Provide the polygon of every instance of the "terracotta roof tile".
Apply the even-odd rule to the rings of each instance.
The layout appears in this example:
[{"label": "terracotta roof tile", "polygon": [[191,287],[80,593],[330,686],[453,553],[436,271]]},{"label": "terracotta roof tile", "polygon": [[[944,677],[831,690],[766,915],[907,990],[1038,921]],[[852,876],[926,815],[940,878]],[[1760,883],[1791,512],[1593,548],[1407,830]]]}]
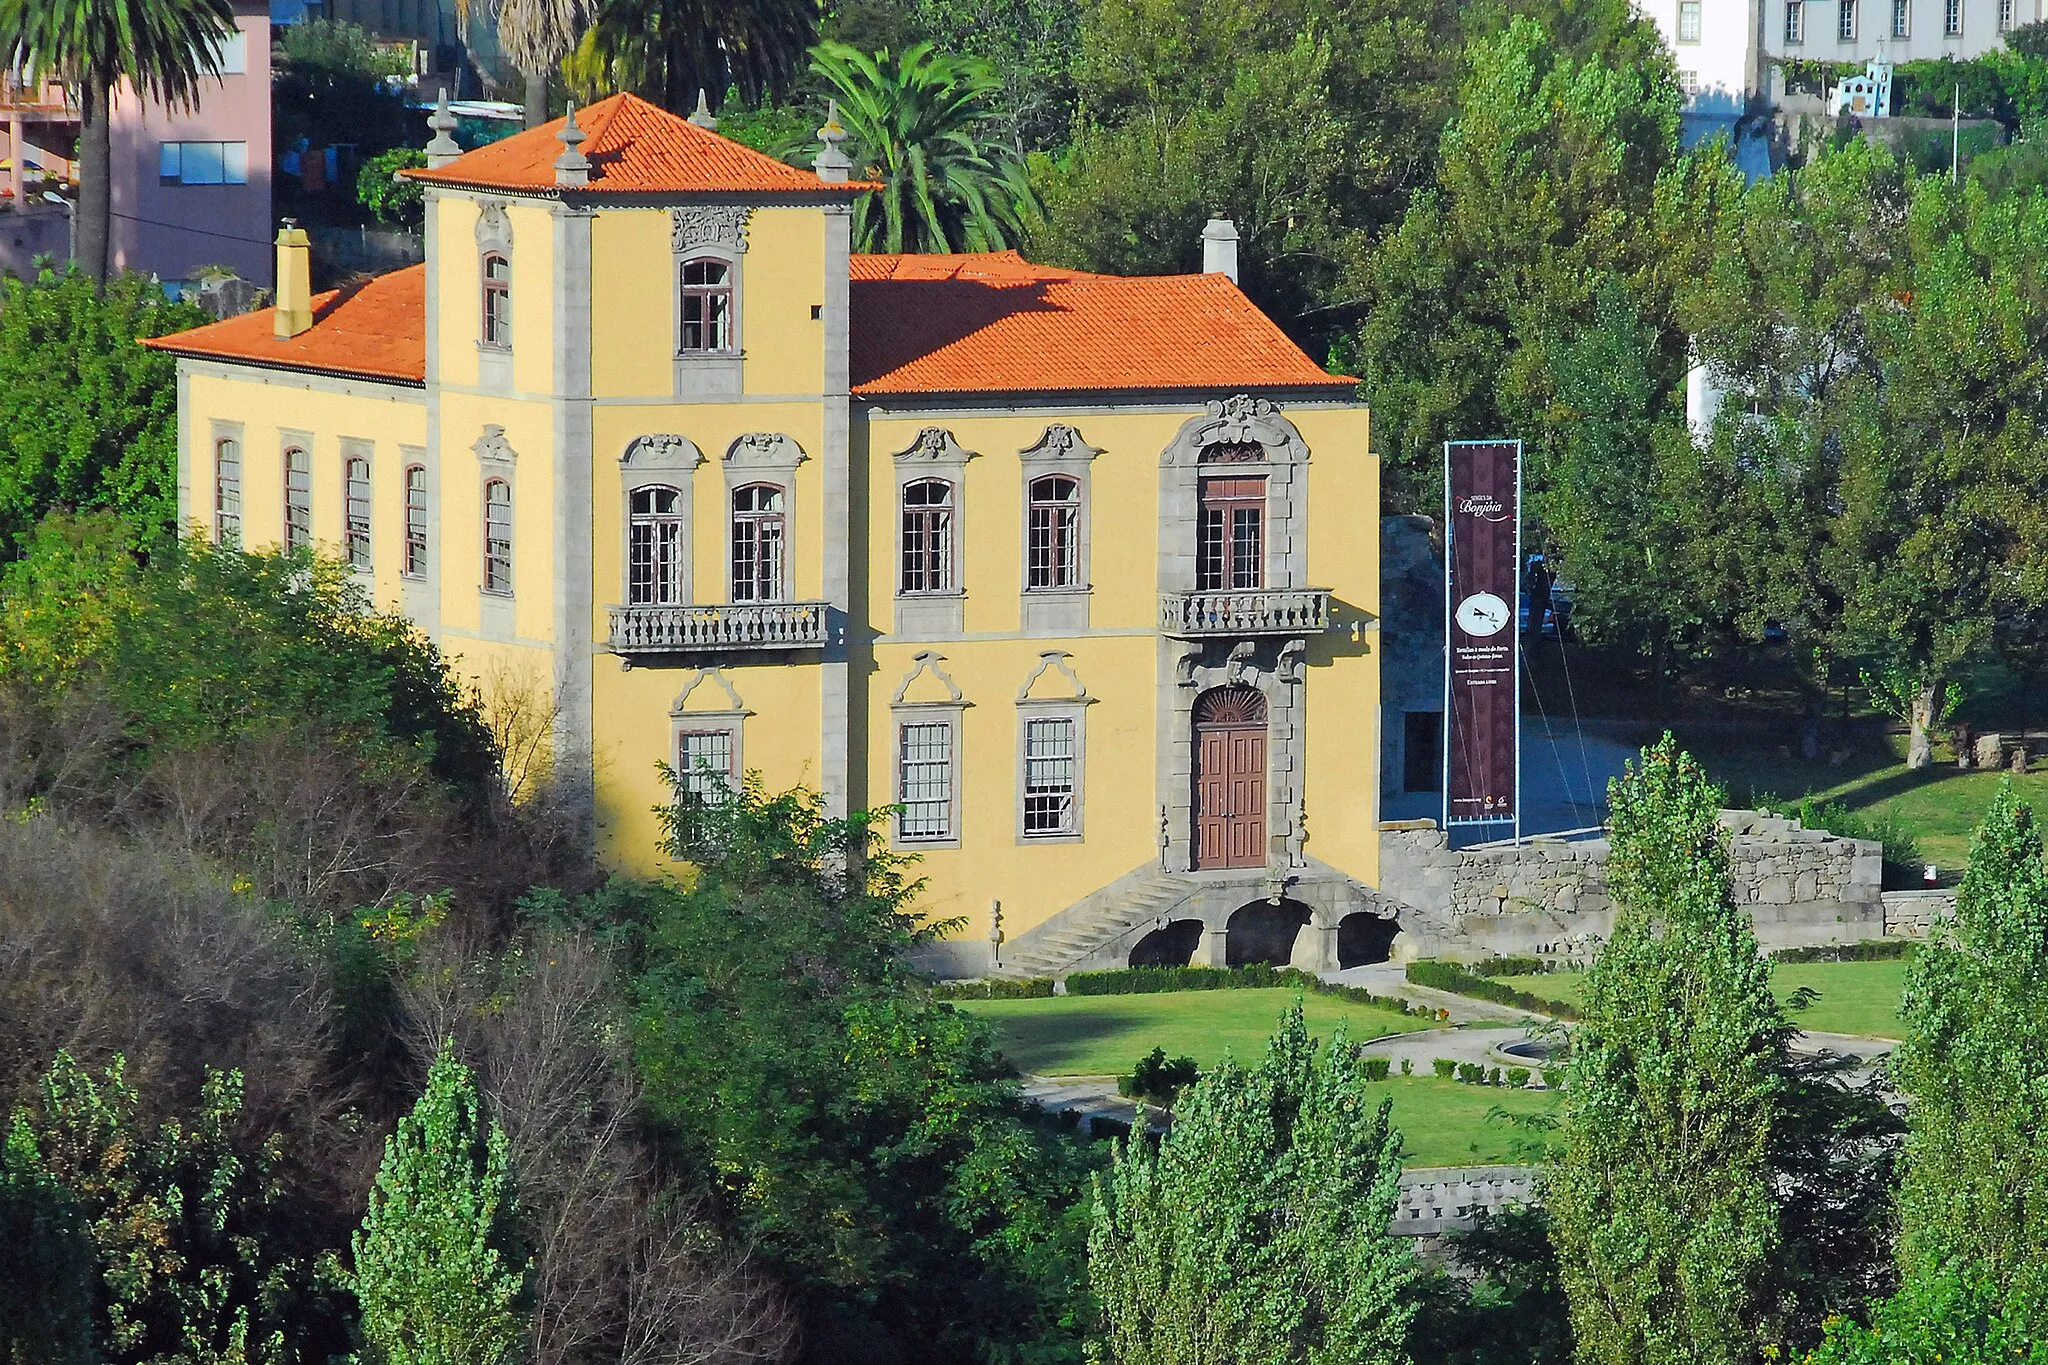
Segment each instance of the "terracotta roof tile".
[{"label": "terracotta roof tile", "polygon": [[[854,192],[875,187],[864,183],[830,184],[811,172],[782,162],[694,124],[637,96],[622,92],[577,111],[586,139],[580,148],[591,163],[588,182],[579,192],[602,194],[712,192]],[[554,162],[563,150],[558,135],[566,120],[557,119],[471,151],[437,169],[410,169],[399,174],[427,183],[513,190],[555,190]]]},{"label": "terracotta roof tile", "polygon": [[865,395],[942,393],[1291,388],[1353,389],[1358,381],[1323,371],[1223,275],[1120,277],[1034,266],[1013,252],[948,256],[854,256],[852,264],[852,374],[854,392]]},{"label": "terracotta roof tile", "polygon": [[318,294],[313,300],[313,327],[285,341],[274,336],[274,311],[270,307],[172,335],[142,341],[143,346],[183,355],[423,386],[425,375],[424,264],[383,275],[360,286]]}]

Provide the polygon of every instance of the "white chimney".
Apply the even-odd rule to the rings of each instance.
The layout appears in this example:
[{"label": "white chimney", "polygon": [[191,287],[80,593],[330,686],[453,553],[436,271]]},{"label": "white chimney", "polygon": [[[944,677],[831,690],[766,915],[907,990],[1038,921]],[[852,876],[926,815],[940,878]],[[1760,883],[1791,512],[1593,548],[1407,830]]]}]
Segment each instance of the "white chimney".
[{"label": "white chimney", "polygon": [[1237,284],[1239,278],[1238,245],[1240,239],[1237,229],[1231,220],[1219,217],[1210,219],[1202,230],[1201,239],[1203,246],[1203,274],[1221,273]]}]

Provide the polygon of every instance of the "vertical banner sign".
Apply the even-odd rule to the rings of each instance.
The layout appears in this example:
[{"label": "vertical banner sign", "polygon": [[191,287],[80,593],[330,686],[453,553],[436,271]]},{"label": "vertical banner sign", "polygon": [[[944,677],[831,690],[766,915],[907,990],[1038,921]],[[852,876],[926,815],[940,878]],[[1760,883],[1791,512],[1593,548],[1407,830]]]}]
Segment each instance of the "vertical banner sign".
[{"label": "vertical banner sign", "polygon": [[1446,653],[1445,826],[1514,821],[1519,832],[1519,734],[1518,611],[1521,563],[1519,510],[1521,441],[1462,441],[1446,443]]}]

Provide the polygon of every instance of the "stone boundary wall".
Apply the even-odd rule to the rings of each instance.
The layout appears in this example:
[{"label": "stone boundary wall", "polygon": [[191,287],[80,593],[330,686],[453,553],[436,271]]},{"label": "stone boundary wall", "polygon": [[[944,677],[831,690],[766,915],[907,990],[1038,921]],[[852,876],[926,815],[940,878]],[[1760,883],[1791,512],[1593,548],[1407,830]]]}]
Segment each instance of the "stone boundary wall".
[{"label": "stone boundary wall", "polygon": [[1882,895],[1885,937],[1926,938],[1934,919],[1953,917],[1956,899],[1955,890],[1913,890],[1886,892]]},{"label": "stone boundary wall", "polygon": [[1536,1168],[1527,1166],[1490,1166],[1463,1168],[1405,1168],[1400,1177],[1398,1202],[1388,1230],[1395,1235],[1419,1237],[1472,1229],[1481,1210],[1491,1214],[1540,1202],[1536,1189]]},{"label": "stone boundary wall", "polygon": [[[1395,942],[1397,960],[1437,957],[1471,961],[1499,955],[1531,955],[1563,963],[1588,962],[1611,931],[1614,909],[1606,888],[1607,841],[1532,837],[1519,845],[1453,849],[1432,821],[1383,823],[1380,894],[1401,907],[1402,932]],[[1723,811],[1722,825],[1730,834],[1731,871],[1737,903],[1748,910],[1764,949],[1848,943],[1880,938],[1886,933],[1880,844],[1803,828],[1793,819],[1751,811]]]}]

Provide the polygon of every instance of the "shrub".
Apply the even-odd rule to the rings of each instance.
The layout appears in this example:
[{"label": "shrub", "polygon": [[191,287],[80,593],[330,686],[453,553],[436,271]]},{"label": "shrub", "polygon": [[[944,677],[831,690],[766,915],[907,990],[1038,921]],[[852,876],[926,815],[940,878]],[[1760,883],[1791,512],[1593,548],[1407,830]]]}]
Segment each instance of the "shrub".
[{"label": "shrub", "polygon": [[1796,964],[1800,963],[1896,960],[1912,956],[1916,945],[1910,940],[1888,939],[1841,945],[1818,945],[1781,949],[1768,954],[1774,962]]},{"label": "shrub", "polygon": [[1470,970],[1476,975],[1486,977],[1537,975],[1547,971],[1547,965],[1542,959],[1527,955],[1505,955],[1488,959],[1472,966]]},{"label": "shrub", "polygon": [[1528,1068],[1518,1067],[1511,1067],[1505,1073],[1506,1083],[1509,1087],[1519,1089],[1527,1087],[1531,1073]]},{"label": "shrub", "polygon": [[1410,963],[1405,970],[1405,977],[1412,984],[1463,995],[1568,1020],[1577,1018],[1577,1011],[1566,1002],[1546,999],[1510,987],[1480,975],[1460,964],[1426,959]]},{"label": "shrub", "polygon": [[1460,1082],[1475,1085],[1484,1084],[1485,1076],[1485,1069],[1483,1065],[1476,1063],[1458,1063],[1456,1067],[1457,1078]]},{"label": "shrub", "polygon": [[1252,964],[1235,968],[1181,967],[1142,967],[1070,974],[1066,979],[1066,994],[1088,996],[1157,993],[1195,990],[1292,988],[1402,1014],[1430,1012],[1399,999],[1376,995],[1362,988],[1326,983],[1312,973],[1293,968],[1278,968],[1264,964]]},{"label": "shrub", "polygon": [[1403,1056],[1400,1060],[1400,1074],[1405,1077],[1413,1075],[1414,1064],[1412,1058]]},{"label": "shrub", "polygon": [[1385,1081],[1388,1077],[1390,1069],[1390,1059],[1383,1057],[1371,1057],[1365,1059],[1363,1065],[1364,1073],[1368,1081]]},{"label": "shrub", "polygon": [[1455,1073],[1457,1064],[1453,1059],[1445,1058],[1435,1058],[1432,1063],[1435,1076],[1440,1079],[1452,1079]]},{"label": "shrub", "polygon": [[1052,998],[1055,993],[1055,983],[1052,977],[1036,977],[1020,980],[997,978],[936,983],[931,989],[935,999],[1007,999]]},{"label": "shrub", "polygon": [[412,147],[397,147],[367,159],[358,172],[356,186],[357,201],[383,223],[416,229],[422,222],[424,210],[424,192],[420,182],[396,176],[398,170],[423,168],[426,164],[425,151]]},{"label": "shrub", "polygon": [[1545,1067],[1540,1069],[1540,1076],[1545,1087],[1551,1089],[1563,1088],[1565,1071],[1558,1067]]},{"label": "shrub", "polygon": [[1501,1068],[1497,1067],[1488,1068],[1485,1084],[1490,1086],[1497,1087],[1501,1084],[1502,1075]]},{"label": "shrub", "polygon": [[1805,828],[1824,830],[1839,837],[1877,841],[1882,847],[1884,885],[1888,887],[1919,885],[1924,864],[1922,852],[1913,833],[1894,807],[1887,806],[1874,811],[1853,811],[1837,801],[1818,805],[1811,795],[1802,798],[1794,813]]},{"label": "shrub", "polygon": [[1182,1089],[1195,1083],[1200,1073],[1195,1060],[1185,1056],[1169,1060],[1162,1047],[1156,1047],[1137,1063],[1132,1074],[1118,1077],[1119,1094],[1170,1108]]}]

